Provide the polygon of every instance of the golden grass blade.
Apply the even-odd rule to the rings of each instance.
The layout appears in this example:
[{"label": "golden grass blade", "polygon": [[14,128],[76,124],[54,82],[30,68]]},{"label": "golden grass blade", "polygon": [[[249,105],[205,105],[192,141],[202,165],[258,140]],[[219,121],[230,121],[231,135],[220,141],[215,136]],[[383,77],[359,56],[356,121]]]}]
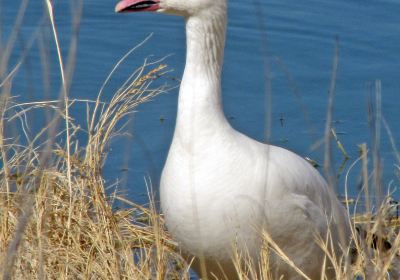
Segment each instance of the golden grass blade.
[{"label": "golden grass blade", "polygon": [[301,276],[305,279],[307,280],[311,280],[304,272],[299,269],[293,261],[284,253],[280,247],[276,244],[268,233],[264,231],[263,234],[263,238],[269,243],[271,247],[278,255],[284,261],[290,266]]},{"label": "golden grass blade", "polygon": [[[65,114],[66,136],[67,161],[67,166],[68,186],[70,194],[70,203],[72,207],[73,192],[72,194],[71,170],[71,164],[70,157],[71,159],[70,144],[70,134],[69,119],[70,121],[69,114],[69,101],[66,82],[65,78],[63,58],[62,57],[60,45],[59,43],[57,31],[54,19],[53,8],[51,0],[46,0],[47,8],[52,28],[58,56],[60,72],[62,81],[62,85],[64,96]],[[67,229],[71,228],[70,227],[70,221],[71,213],[70,213],[67,225]]]}]

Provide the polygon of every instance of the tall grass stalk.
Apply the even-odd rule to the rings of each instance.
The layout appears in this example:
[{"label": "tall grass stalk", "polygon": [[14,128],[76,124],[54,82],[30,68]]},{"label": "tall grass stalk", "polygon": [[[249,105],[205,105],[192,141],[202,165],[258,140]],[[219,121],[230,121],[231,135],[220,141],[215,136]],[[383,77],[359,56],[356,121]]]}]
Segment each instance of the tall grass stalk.
[{"label": "tall grass stalk", "polygon": [[[72,203],[73,195],[72,191],[71,174],[71,163],[70,158],[71,154],[70,147],[70,135],[69,118],[70,120],[69,111],[69,99],[68,95],[65,75],[63,58],[61,54],[61,50],[59,42],[58,37],[56,26],[54,20],[53,8],[52,4],[50,0],[46,0],[47,8],[53,32],[57,53],[60,71],[61,77],[62,90],[64,99],[64,105],[66,132],[66,148],[67,166],[67,170],[68,186],[70,193],[70,209],[72,209]],[[68,215],[68,219],[67,228],[69,231],[70,223],[70,219],[71,215]]]}]

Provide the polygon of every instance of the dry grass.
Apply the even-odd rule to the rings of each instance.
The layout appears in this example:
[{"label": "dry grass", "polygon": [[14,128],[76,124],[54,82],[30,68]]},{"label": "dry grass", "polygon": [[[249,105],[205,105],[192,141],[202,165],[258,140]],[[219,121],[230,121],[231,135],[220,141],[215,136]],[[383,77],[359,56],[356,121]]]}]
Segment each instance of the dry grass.
[{"label": "dry grass", "polygon": [[[393,205],[387,199],[374,215],[362,214],[356,214],[351,218],[352,239],[350,248],[344,248],[343,255],[333,255],[331,249],[333,245],[329,235],[325,238],[316,237],[317,242],[325,253],[325,257],[321,262],[321,267],[325,268],[329,267],[335,271],[335,279],[339,280],[356,279],[383,279],[387,280],[392,279],[400,279],[400,221],[399,217],[393,215]],[[260,262],[256,264],[244,253],[236,250],[234,256],[234,263],[240,280],[268,280],[285,279],[272,274],[273,270],[271,257],[280,259],[298,273],[298,279],[310,279],[285,253],[271,238],[267,232],[263,232],[264,245],[260,250]],[[333,279],[326,274],[322,273],[320,280]]]},{"label": "dry grass", "polygon": [[[78,32],[83,2],[78,0],[70,2],[74,7],[70,45],[66,65],[62,56],[51,1],[45,1],[47,12],[27,44],[16,65],[10,67],[9,62],[30,1],[24,0],[21,5],[8,41],[0,43],[0,98],[0,153],[2,168],[0,172],[0,279],[186,279],[189,271],[176,249],[176,245],[164,230],[162,218],[156,212],[154,204],[144,207],[129,201],[115,193],[106,193],[102,171],[110,140],[124,128],[128,115],[132,114],[136,107],[167,90],[166,86],[154,87],[152,83],[166,72],[166,66],[159,61],[147,62],[133,72],[108,103],[102,101],[103,92],[114,71],[135,48],[128,52],[116,65],[105,82],[96,100],[71,100],[68,95],[75,61]],[[21,103],[16,102],[11,93],[13,81],[34,42],[38,42],[44,69],[48,69],[49,54],[44,47],[41,31],[53,37],[57,53],[62,87],[58,100]],[[70,107],[83,104],[87,107],[86,129],[81,127],[82,123],[76,123],[70,113]],[[35,135],[31,135],[30,125],[36,116],[34,111],[39,111],[46,116],[47,124]],[[43,71],[44,89],[48,88],[50,77],[48,71]],[[124,205],[123,209],[116,209],[113,204],[118,201]],[[86,144],[81,147],[82,135]]]},{"label": "dry grass", "polygon": [[[151,82],[165,71],[165,66],[146,64],[135,73],[125,87],[116,93],[109,103],[81,101],[87,103],[89,120],[88,144],[80,148],[74,137],[82,129],[70,120],[70,140],[71,154],[68,160],[66,147],[54,142],[50,153],[46,150],[49,146],[48,142],[23,146],[15,140],[4,138],[1,146],[3,165],[0,175],[0,258],[2,279],[189,279],[188,268],[179,254],[175,244],[170,238],[163,225],[162,218],[157,213],[153,204],[148,207],[139,206],[116,194],[106,195],[101,169],[106,155],[107,142],[119,133],[118,124],[140,104],[163,92],[165,88],[149,89]],[[354,245],[360,253],[350,272],[342,260],[332,261],[338,273],[338,279],[351,279],[357,275],[369,279],[398,279],[398,253],[400,248],[399,219],[390,215],[394,206],[385,202],[375,215],[367,214],[353,218]],[[257,267],[247,258],[238,252],[235,258],[240,279],[270,279],[269,258],[271,252],[279,256],[296,269],[295,265],[265,233],[265,245],[260,252],[262,265]],[[6,124],[27,119],[30,111],[37,107],[51,108],[56,112],[62,112],[55,102],[43,102],[16,106],[11,99],[7,104],[2,122]],[[376,250],[367,244],[372,243],[374,234],[384,237],[392,242],[392,248],[388,250]],[[113,208],[113,203],[118,200],[125,204],[126,208],[118,210]],[[362,224],[365,231],[364,235],[356,234],[356,227]],[[58,137],[65,138],[65,131],[57,131]],[[42,133],[52,129],[49,125]],[[68,163],[72,172],[68,176]],[[99,112],[97,118],[94,109]],[[71,104],[78,103],[72,99]],[[366,158],[363,154],[360,161]]]},{"label": "dry grass", "polygon": [[[153,207],[145,208],[121,198],[116,194],[106,195],[101,170],[106,154],[107,143],[118,133],[117,125],[140,104],[163,92],[165,88],[148,89],[151,82],[164,72],[165,65],[158,65],[146,71],[152,65],[146,64],[132,76],[126,86],[117,92],[109,103],[95,102],[91,103],[87,102],[88,112],[93,118],[89,126],[88,139],[86,147],[80,147],[74,136],[82,130],[69,119],[70,134],[64,131],[56,131],[55,136],[35,146],[33,141],[25,147],[13,139],[7,139],[2,135],[3,142],[1,146],[3,167],[0,173],[0,261],[2,279],[166,279],[181,279],[186,272],[186,268],[180,256],[176,253],[175,246],[163,228],[162,220]],[[18,105],[8,102],[5,110],[3,124],[29,119],[30,110],[37,106],[51,108],[57,112],[64,112],[55,102],[46,102]],[[50,145],[51,139],[62,138],[69,134],[68,143],[63,146],[55,142]],[[123,201],[126,207],[120,210],[113,209],[113,203],[117,200]],[[44,134],[55,129],[50,126],[40,133]],[[96,118],[93,105],[100,112]],[[78,101],[72,100],[68,106]],[[70,156],[66,146],[70,146]]]}]

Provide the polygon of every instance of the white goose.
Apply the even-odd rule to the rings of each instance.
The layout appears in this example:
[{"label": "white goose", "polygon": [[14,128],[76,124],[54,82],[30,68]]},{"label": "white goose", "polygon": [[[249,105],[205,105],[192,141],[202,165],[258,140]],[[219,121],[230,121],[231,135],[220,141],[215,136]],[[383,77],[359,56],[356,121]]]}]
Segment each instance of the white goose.
[{"label": "white goose", "polygon": [[[185,17],[186,26],[187,46],[186,64],[179,94],[178,111],[175,132],[161,180],[161,206],[168,230],[179,243],[183,251],[205,261],[195,263],[194,268],[199,273],[204,271],[204,263],[209,277],[213,274],[222,279],[235,279],[237,275],[232,263],[232,249],[234,245],[241,250],[245,250],[257,263],[261,244],[260,231],[265,230],[280,247],[302,271],[312,279],[320,279],[324,254],[315,241],[316,234],[325,238],[329,225],[336,253],[346,246],[349,235],[349,227],[345,211],[323,178],[312,166],[299,156],[282,148],[258,142],[233,129],[223,114],[221,95],[221,69],[223,60],[227,15],[227,0],[123,0],[116,5],[116,12],[156,11]],[[281,274],[286,279],[295,279],[301,277],[290,267],[274,256],[271,267],[277,280]],[[333,273],[328,271],[328,277],[334,277]]]}]

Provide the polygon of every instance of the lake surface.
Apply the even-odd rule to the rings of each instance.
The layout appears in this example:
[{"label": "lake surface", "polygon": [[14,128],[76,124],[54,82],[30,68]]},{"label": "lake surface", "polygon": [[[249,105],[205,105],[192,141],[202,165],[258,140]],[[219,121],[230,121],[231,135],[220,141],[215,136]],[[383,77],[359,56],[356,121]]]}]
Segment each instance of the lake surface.
[{"label": "lake surface", "polygon": [[[380,81],[382,114],[391,130],[395,142],[400,138],[400,91],[400,2],[387,0],[376,1],[344,0],[328,1],[290,0],[231,1],[229,9],[228,33],[223,74],[223,95],[225,112],[235,128],[256,139],[264,142],[266,135],[266,120],[271,112],[271,142],[323,163],[323,147],[316,145],[323,138],[336,37],[339,38],[339,65],[337,75],[333,126],[351,158],[345,166],[345,171],[359,155],[358,145],[365,142],[371,148],[371,130],[368,119],[368,109],[371,102],[375,104],[375,85]],[[70,93],[70,98],[95,99],[103,82],[114,65],[127,51],[153,33],[148,42],[127,59],[114,76],[106,88],[104,100],[108,100],[112,94],[130,73],[144,62],[144,58],[157,59],[170,55],[164,62],[173,70],[168,76],[179,79],[183,72],[185,52],[184,22],[181,18],[147,13],[118,15],[114,13],[115,1],[84,0],[75,73]],[[113,141],[104,171],[108,186],[118,182],[118,189],[139,203],[147,201],[144,176],[151,179],[153,187],[157,191],[159,177],[173,133],[176,112],[177,88],[139,107],[131,124],[127,128],[133,136],[119,138]],[[38,40],[34,42],[14,82],[13,93],[22,101],[35,101],[58,97],[60,82],[55,51],[48,28],[41,31],[48,34],[43,41],[49,43],[51,83],[47,92],[42,82],[43,71]],[[11,61],[11,66],[16,63],[40,24],[44,14],[43,1],[30,1]],[[399,164],[386,129],[382,123],[381,128],[380,153],[382,158],[384,185],[393,188],[398,185]],[[57,1],[54,9],[63,55],[68,53],[71,30],[71,16],[76,13],[71,1]],[[0,1],[0,10],[3,29],[3,42],[8,38],[19,7],[19,1]],[[348,178],[352,196],[358,192],[360,165],[356,165]],[[85,123],[86,111],[78,106],[72,110],[73,115],[81,124]],[[333,152],[337,169],[342,161],[341,153],[334,144]],[[33,130],[41,128],[41,122],[32,120]],[[344,174],[338,184],[342,191]],[[271,96],[272,104],[267,104],[267,96]],[[271,83],[271,91],[267,85],[266,76]],[[170,79],[171,84],[177,83]]]}]

